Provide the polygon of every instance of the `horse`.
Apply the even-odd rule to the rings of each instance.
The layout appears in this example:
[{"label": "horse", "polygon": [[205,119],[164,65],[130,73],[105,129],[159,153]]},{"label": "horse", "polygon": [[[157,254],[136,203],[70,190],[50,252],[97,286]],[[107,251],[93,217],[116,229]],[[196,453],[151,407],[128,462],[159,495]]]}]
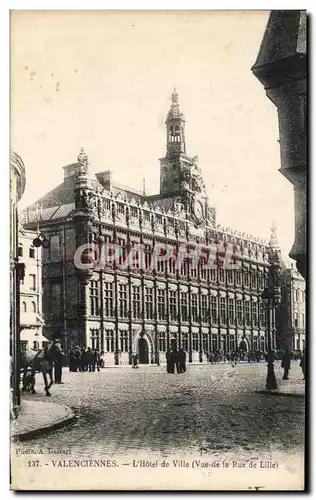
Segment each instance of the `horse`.
[{"label": "horse", "polygon": [[[52,374],[54,361],[59,361],[61,356],[63,356],[63,352],[60,343],[51,342],[48,346],[39,351],[36,351],[31,349],[21,353],[20,362],[20,369],[23,370],[22,392],[29,390],[34,394],[36,394],[35,387],[35,372],[42,372],[46,395],[51,396],[49,390],[53,383],[53,379]],[[49,376],[50,382],[48,383],[47,375]]]}]

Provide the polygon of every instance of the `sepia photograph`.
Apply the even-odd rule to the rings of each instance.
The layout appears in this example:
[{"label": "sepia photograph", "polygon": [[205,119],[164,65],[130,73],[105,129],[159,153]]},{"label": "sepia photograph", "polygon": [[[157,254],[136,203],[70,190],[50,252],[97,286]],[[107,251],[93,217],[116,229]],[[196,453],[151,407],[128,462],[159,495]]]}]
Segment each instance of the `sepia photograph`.
[{"label": "sepia photograph", "polygon": [[10,489],[21,491],[306,491],[306,391],[308,382],[306,286],[307,66],[307,11],[296,10],[10,10]]}]

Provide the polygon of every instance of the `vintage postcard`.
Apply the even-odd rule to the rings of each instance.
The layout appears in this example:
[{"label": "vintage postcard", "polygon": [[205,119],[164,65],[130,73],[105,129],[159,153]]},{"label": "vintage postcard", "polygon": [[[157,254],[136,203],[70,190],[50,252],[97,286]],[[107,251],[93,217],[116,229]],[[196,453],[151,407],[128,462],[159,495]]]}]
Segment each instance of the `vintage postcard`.
[{"label": "vintage postcard", "polygon": [[305,446],[306,323],[305,304],[306,254],[306,12],[297,10],[267,11],[22,11],[11,11],[10,33],[11,37],[11,234],[10,257],[11,285],[10,337],[11,359],[11,490],[137,490],[284,491],[305,489]]}]

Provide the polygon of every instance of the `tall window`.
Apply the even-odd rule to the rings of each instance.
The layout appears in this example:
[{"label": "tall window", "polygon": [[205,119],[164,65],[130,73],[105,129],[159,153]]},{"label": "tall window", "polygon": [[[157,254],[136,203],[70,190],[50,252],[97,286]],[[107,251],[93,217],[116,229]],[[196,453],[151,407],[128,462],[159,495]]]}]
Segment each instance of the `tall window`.
[{"label": "tall window", "polygon": [[188,341],[188,333],[184,332],[186,333],[182,333],[182,337],[181,341],[182,343],[182,347],[184,350],[184,351],[188,352],[189,348]]},{"label": "tall window", "polygon": [[259,337],[255,336],[253,338],[253,350],[257,351],[258,349],[258,338]]},{"label": "tall window", "polygon": [[198,352],[197,351],[199,350],[199,342],[198,333],[192,333],[192,351]]},{"label": "tall window", "polygon": [[99,313],[99,282],[97,281],[91,280],[90,283],[90,315],[93,316],[97,316]]},{"label": "tall window", "polygon": [[114,332],[111,330],[105,330],[105,348],[106,352],[114,352]]},{"label": "tall window", "polygon": [[245,287],[249,287],[249,270],[250,269],[246,268],[244,270],[244,285]]},{"label": "tall window", "polygon": [[228,301],[228,308],[229,322],[232,323],[235,321],[234,301],[234,299],[233,298],[229,298]]},{"label": "tall window", "polygon": [[144,252],[145,266],[146,270],[148,270],[150,269],[151,259],[151,252],[152,254],[151,246],[149,244],[145,244],[144,248]]},{"label": "tall window", "polygon": [[232,334],[230,334],[229,337],[229,349],[230,351],[234,351],[235,349],[235,336]]},{"label": "tall window", "polygon": [[258,286],[261,291],[264,287],[264,281],[263,272],[261,271],[259,271],[258,276]]},{"label": "tall window", "polygon": [[52,310],[51,308],[52,313],[56,315],[60,314],[61,310],[61,287],[60,283],[52,283],[51,286],[51,304]]},{"label": "tall window", "polygon": [[217,322],[217,297],[212,295],[211,298],[211,314],[212,322],[215,323]]},{"label": "tall window", "polygon": [[140,287],[138,286],[132,286],[132,306],[133,318],[136,318],[134,319],[140,318]]},{"label": "tall window", "polygon": [[181,292],[181,298],[180,296],[181,306],[181,317],[183,321],[187,321],[188,319],[188,296],[187,292]]},{"label": "tall window", "polygon": [[32,309],[33,313],[36,313],[37,311],[37,309],[35,301],[32,301]]},{"label": "tall window", "polygon": [[120,348],[121,352],[128,352],[128,334],[126,330],[123,330],[119,332],[119,336]]},{"label": "tall window", "polygon": [[300,290],[298,289],[296,289],[296,302],[299,302],[300,300]]},{"label": "tall window", "polygon": [[125,318],[127,317],[127,313],[128,309],[127,304],[127,285],[125,284],[119,284],[119,307],[120,317]]},{"label": "tall window", "polygon": [[257,302],[252,302],[252,316],[253,324],[257,326],[258,324],[258,307]]},{"label": "tall window", "polygon": [[205,322],[208,320],[208,306],[207,302],[208,300],[208,296],[203,294],[202,296],[201,294],[201,319],[204,323]]},{"label": "tall window", "polygon": [[19,244],[18,247],[18,255],[19,257],[23,257],[23,248],[22,244]]},{"label": "tall window", "polygon": [[98,350],[99,352],[100,346],[100,338],[99,340],[100,333],[98,329],[91,329],[91,344],[92,350]]},{"label": "tall window", "polygon": [[27,306],[26,302],[23,301],[22,304],[22,310],[25,314],[27,311]]},{"label": "tall window", "polygon": [[251,324],[250,317],[250,302],[251,301],[247,300],[245,302],[245,321],[246,325],[250,326],[249,325]]},{"label": "tall window", "polygon": [[233,271],[231,270],[227,270],[227,280],[228,284],[233,284]]},{"label": "tall window", "polygon": [[146,319],[153,319],[153,289],[151,288],[146,288],[145,291],[145,311]]},{"label": "tall window", "polygon": [[161,352],[165,352],[166,350],[166,333],[164,332],[159,332],[159,351]]},{"label": "tall window", "polygon": [[104,313],[106,317],[113,317],[114,310],[113,297],[113,283],[111,282],[105,282],[104,285]]},{"label": "tall window", "polygon": [[59,234],[54,234],[56,235],[51,235],[50,240],[50,258],[52,261],[56,261],[60,260],[60,239]]},{"label": "tall window", "polygon": [[226,323],[226,298],[224,297],[220,297],[220,315],[221,323]]},{"label": "tall window", "polygon": [[263,326],[265,326],[265,311],[264,306],[262,302],[260,302],[258,303],[259,313],[260,325]]},{"label": "tall window", "polygon": [[218,348],[218,339],[216,334],[212,334],[212,351],[215,352]]},{"label": "tall window", "polygon": [[298,313],[295,313],[294,316],[294,326],[297,327],[298,327]]},{"label": "tall window", "polygon": [[221,268],[219,268],[218,271],[219,277],[219,281],[223,283],[224,281],[225,283],[225,270]]},{"label": "tall window", "polygon": [[242,300],[237,299],[237,321],[240,326],[243,322],[243,313]]},{"label": "tall window", "polygon": [[191,277],[193,278],[197,278],[198,272],[197,266],[194,263],[192,268],[192,263],[191,265]]},{"label": "tall window", "polygon": [[32,245],[29,249],[29,257],[31,258],[35,258],[35,250],[33,246]]},{"label": "tall window", "polygon": [[36,275],[34,274],[29,274],[30,282],[30,290],[32,291],[36,291]]},{"label": "tall window", "polygon": [[200,270],[200,275],[201,279],[205,279],[206,281],[207,277],[208,269],[203,266],[206,266],[208,261],[208,255],[206,251],[205,253],[201,253],[199,262]]},{"label": "tall window", "polygon": [[170,290],[169,295],[169,305],[170,317],[171,321],[176,321],[177,319],[177,300],[176,291],[172,290]]},{"label": "tall window", "polygon": [[193,323],[198,321],[198,295],[196,294],[192,294],[191,297],[191,315]]},{"label": "tall window", "polygon": [[202,349],[204,353],[208,353],[209,351],[209,339],[208,334],[203,333],[202,336]]},{"label": "tall window", "polygon": [[242,278],[241,271],[237,270],[235,272],[235,276],[236,284],[237,286],[241,286],[242,282]]},{"label": "tall window", "polygon": [[257,274],[255,269],[252,269],[251,272],[251,286],[252,288],[256,288],[257,286]]},{"label": "tall window", "polygon": [[217,267],[212,267],[210,270],[210,279],[212,282],[216,282],[217,280]]},{"label": "tall window", "polygon": [[157,303],[158,319],[160,320],[164,320],[165,318],[165,290],[163,289],[158,289],[157,292]]},{"label": "tall window", "polygon": [[260,337],[259,341],[260,349],[261,351],[265,351],[265,337],[263,336],[261,337]]},{"label": "tall window", "polygon": [[305,328],[305,315],[303,312],[301,315],[301,328]]}]

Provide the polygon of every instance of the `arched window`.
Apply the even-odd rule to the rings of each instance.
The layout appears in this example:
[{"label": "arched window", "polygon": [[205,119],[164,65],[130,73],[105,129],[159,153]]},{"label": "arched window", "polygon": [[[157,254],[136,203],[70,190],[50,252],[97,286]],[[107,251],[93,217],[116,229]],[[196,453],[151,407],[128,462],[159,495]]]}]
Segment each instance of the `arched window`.
[{"label": "arched window", "polygon": [[26,302],[22,302],[22,310],[25,314],[27,311],[27,307]]},{"label": "arched window", "polygon": [[36,304],[33,300],[32,304],[32,308],[34,313],[36,313]]}]

